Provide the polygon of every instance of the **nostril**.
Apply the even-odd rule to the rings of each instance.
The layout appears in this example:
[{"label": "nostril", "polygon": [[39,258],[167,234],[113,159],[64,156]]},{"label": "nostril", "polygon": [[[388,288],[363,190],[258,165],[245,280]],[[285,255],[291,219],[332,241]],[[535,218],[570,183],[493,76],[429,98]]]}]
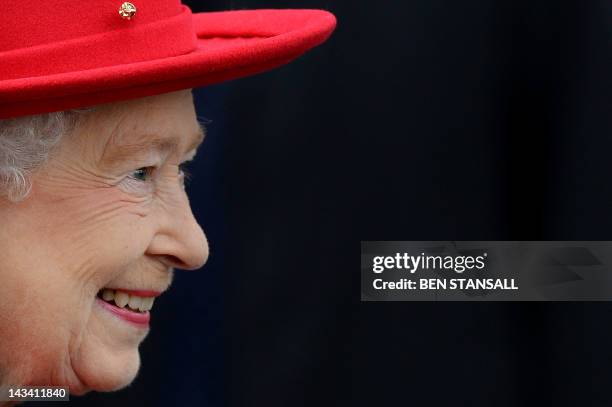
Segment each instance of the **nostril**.
[{"label": "nostril", "polygon": [[164,260],[163,261],[171,267],[173,268],[184,269],[188,267],[186,263],[176,256],[172,255],[167,255],[163,256]]}]

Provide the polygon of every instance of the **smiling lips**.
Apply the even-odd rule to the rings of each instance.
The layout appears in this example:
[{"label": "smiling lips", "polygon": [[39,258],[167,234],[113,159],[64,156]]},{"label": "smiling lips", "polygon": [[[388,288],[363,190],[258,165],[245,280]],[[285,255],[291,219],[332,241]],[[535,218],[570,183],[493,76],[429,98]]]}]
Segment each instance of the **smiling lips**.
[{"label": "smiling lips", "polygon": [[154,298],[161,293],[155,291],[135,290],[111,289],[103,289],[98,294],[97,299],[104,308],[114,314],[118,317],[126,321],[139,326],[148,326],[150,318],[150,311],[154,302]]}]

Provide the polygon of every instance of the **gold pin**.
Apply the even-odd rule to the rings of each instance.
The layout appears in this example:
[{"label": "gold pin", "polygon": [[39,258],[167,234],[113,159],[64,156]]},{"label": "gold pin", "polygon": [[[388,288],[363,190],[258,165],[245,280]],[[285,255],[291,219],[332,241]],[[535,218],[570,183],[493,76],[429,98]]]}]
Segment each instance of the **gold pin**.
[{"label": "gold pin", "polygon": [[124,2],[120,7],[119,10],[119,14],[123,19],[130,20],[134,17],[137,11],[136,7],[132,3],[128,2]]}]

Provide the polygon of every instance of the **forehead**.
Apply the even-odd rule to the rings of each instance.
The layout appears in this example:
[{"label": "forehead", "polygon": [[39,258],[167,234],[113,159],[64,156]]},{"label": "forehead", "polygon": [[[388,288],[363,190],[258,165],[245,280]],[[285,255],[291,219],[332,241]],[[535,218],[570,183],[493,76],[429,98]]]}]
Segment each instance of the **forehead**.
[{"label": "forehead", "polygon": [[174,151],[181,154],[186,154],[195,149],[201,143],[204,136],[204,130],[198,121],[193,104],[191,92],[187,91],[182,91],[152,97],[100,106],[87,121],[81,132],[80,139],[87,139],[88,146],[99,159],[112,160],[119,160],[143,150],[155,150]]},{"label": "forehead", "polygon": [[116,124],[111,133],[108,140],[110,145],[143,144],[148,143],[153,146],[166,145],[174,145],[185,148],[200,140],[201,129],[196,116],[190,91],[182,91],[120,103],[113,106],[110,113],[114,118]]}]

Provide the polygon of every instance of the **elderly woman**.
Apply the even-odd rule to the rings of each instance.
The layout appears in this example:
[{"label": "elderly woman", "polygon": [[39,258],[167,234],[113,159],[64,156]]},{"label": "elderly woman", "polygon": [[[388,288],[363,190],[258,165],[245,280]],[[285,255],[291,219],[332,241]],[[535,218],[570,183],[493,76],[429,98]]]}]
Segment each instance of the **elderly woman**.
[{"label": "elderly woman", "polygon": [[207,261],[208,247],[204,232],[193,217],[184,188],[182,165],[193,159],[205,133],[196,118],[191,88],[266,70],[287,62],[327,39],[336,22],[328,12],[313,10],[268,10],[193,14],[176,0],[142,0],[137,4],[92,0],[75,10],[73,1],[28,1],[4,4],[0,19],[3,34],[0,38],[0,165],[0,319],[0,386],[67,386],[72,394],[119,389],[132,382],[140,366],[138,347],[147,334],[154,299],[170,287],[173,269],[198,269]]}]

